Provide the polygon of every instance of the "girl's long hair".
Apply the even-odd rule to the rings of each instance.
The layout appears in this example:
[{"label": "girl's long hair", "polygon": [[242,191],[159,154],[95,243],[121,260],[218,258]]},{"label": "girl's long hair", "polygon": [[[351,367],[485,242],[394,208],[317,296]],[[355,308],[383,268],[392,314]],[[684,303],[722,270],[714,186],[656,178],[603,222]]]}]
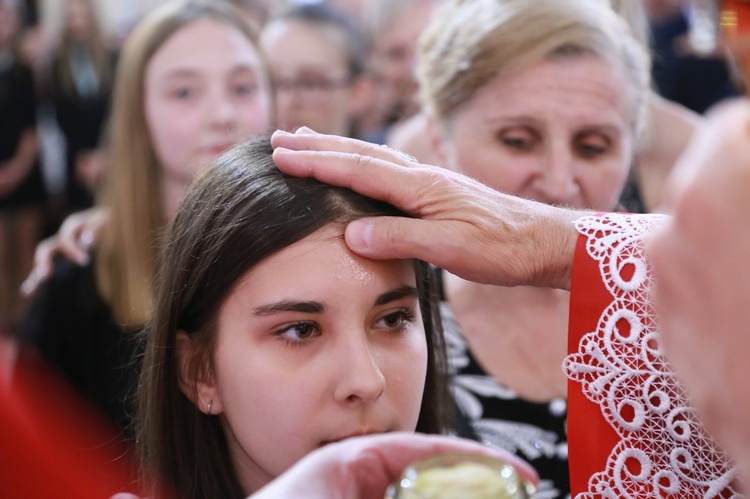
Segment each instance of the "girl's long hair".
[{"label": "girl's long hair", "polygon": [[[150,327],[144,331],[145,354],[137,399],[137,422],[139,454],[150,479],[173,486],[180,498],[245,497],[232,465],[225,436],[218,418],[204,414],[181,392],[175,348],[177,331],[187,332],[197,349],[188,379],[205,379],[213,374],[213,360],[219,308],[242,276],[268,257],[330,224],[344,224],[357,218],[381,215],[403,215],[391,206],[346,190],[308,179],[294,178],[282,174],[273,164],[271,143],[266,139],[241,144],[226,153],[196,181],[184,199],[166,235],[157,278],[155,309]],[[447,391],[445,378],[445,348],[431,270],[423,261],[414,263],[429,354],[426,381],[417,431],[428,433],[442,433],[446,423]]]}]

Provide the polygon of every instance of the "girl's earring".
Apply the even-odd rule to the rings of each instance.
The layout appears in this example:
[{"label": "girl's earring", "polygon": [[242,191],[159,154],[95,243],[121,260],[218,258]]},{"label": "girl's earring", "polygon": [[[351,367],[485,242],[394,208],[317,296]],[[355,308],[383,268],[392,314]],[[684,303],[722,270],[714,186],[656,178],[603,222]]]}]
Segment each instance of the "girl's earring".
[{"label": "girl's earring", "polygon": [[211,399],[208,404],[206,409],[206,413],[209,415],[211,415],[211,410],[213,401]]}]

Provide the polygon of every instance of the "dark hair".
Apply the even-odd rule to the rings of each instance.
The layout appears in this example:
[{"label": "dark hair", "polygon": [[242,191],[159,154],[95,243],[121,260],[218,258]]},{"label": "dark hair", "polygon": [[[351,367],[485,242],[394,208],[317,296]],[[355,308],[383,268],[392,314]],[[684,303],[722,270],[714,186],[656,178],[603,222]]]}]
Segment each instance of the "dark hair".
[{"label": "dark hair", "polygon": [[[182,202],[165,238],[157,275],[153,321],[144,333],[145,354],[137,399],[138,448],[147,476],[162,488],[165,482],[173,487],[180,498],[205,497],[245,497],[230,460],[227,442],[218,418],[205,415],[181,391],[175,350],[177,330],[186,332],[200,351],[190,368],[195,380],[211,374],[219,308],[244,273],[275,253],[332,223],[342,224],[364,216],[404,215],[391,206],[362,196],[352,191],[311,180],[286,176],[274,166],[269,139],[244,142],[226,152],[196,180]],[[417,431],[428,433],[441,433],[445,426],[445,410],[448,399],[445,378],[445,347],[430,267],[424,262],[414,261],[428,350],[427,374]]]},{"label": "dark hair", "polygon": [[345,12],[326,4],[319,3],[303,4],[294,7],[282,13],[273,20],[294,21],[309,24],[315,24],[321,26],[330,26],[344,35],[345,48],[347,56],[347,64],[351,77],[357,77],[365,71],[367,55],[369,50],[369,44],[365,32],[353,18]]}]

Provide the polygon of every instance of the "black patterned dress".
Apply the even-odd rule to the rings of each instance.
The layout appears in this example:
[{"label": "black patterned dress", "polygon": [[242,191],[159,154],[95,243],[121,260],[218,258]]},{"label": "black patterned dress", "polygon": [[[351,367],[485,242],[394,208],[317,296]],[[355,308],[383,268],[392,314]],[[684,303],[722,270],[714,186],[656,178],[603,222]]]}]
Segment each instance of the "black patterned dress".
[{"label": "black patterned dress", "polygon": [[472,354],[459,328],[449,304],[443,300],[441,304],[441,313],[448,351],[449,370],[452,376],[451,387],[459,412],[455,430],[459,436],[470,438],[501,448],[515,454],[533,465],[540,477],[537,499],[565,498],[569,496],[568,462],[567,441],[565,430],[567,411],[567,399],[557,398],[545,403],[531,402],[520,398],[510,389],[501,385],[497,380],[483,370]]}]

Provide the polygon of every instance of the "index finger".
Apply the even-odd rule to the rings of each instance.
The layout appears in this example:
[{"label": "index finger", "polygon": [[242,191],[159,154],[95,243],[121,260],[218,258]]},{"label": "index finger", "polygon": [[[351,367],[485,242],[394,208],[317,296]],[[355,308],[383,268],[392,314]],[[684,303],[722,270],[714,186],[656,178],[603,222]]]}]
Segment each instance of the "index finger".
[{"label": "index finger", "polygon": [[420,215],[420,208],[423,204],[419,193],[429,189],[436,181],[436,173],[444,170],[434,167],[414,163],[399,155],[397,151],[351,139],[321,135],[308,135],[274,134],[272,142],[276,148],[273,154],[274,163],[283,172],[293,176],[313,178],[322,182],[351,189],[363,195],[389,203],[412,215]]},{"label": "index finger", "polygon": [[354,154],[380,159],[403,166],[412,166],[418,164],[416,158],[385,145],[376,144],[356,139],[334,135],[319,134],[304,127],[294,134],[281,130],[274,132],[271,138],[271,143],[274,148],[282,148],[294,150],[324,151]]}]

